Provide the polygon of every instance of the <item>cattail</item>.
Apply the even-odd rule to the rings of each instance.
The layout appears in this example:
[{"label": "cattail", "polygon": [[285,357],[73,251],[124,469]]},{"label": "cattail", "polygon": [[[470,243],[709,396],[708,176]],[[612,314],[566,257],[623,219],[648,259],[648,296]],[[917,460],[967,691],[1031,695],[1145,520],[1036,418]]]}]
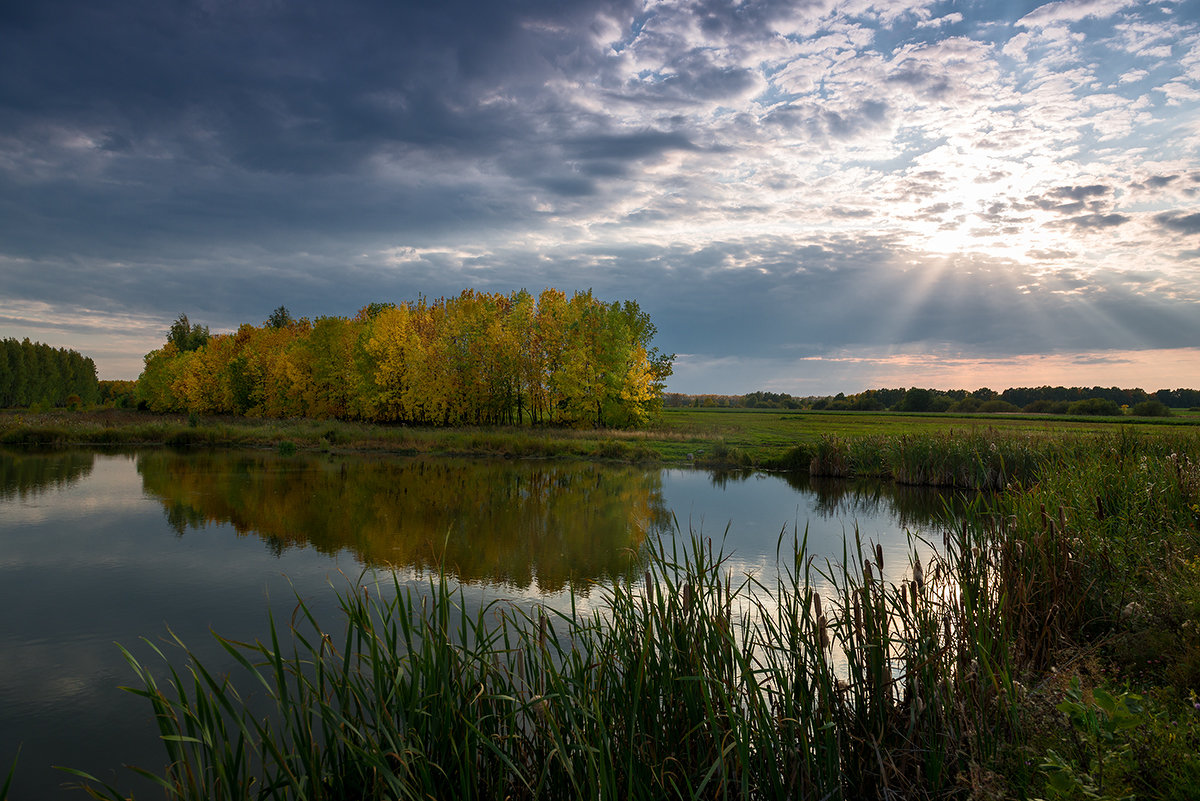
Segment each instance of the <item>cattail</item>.
[{"label": "cattail", "polygon": [[545,649],[546,645],[547,629],[547,618],[544,612],[539,609],[539,626],[538,641],[540,649]]},{"label": "cattail", "polygon": [[548,701],[545,696],[538,695],[531,700],[531,705],[536,715],[544,722],[549,722],[549,706]]},{"label": "cattail", "polygon": [[682,593],[682,603],[684,614],[690,612],[693,601],[693,592],[692,587],[689,580],[689,582],[685,582]]},{"label": "cattail", "polygon": [[819,593],[814,591],[811,596],[812,606],[815,618],[819,618],[823,616],[822,607],[822,602]]},{"label": "cattail", "polygon": [[652,606],[654,602],[654,588],[650,571],[648,569],[645,574],[645,585],[646,597],[648,604]]},{"label": "cattail", "polygon": [[828,634],[826,618],[822,615],[818,620],[818,629],[819,639],[822,649],[828,650],[830,647],[830,639]]},{"label": "cattail", "polygon": [[915,586],[914,590],[923,590],[923,568],[920,559],[918,559],[914,562],[913,571],[913,581]]},{"label": "cattail", "polygon": [[864,560],[864,578],[867,585],[869,586],[873,579],[872,571],[871,566],[869,561]]},{"label": "cattail", "polygon": [[909,585],[911,596],[911,601],[914,614],[915,616],[918,606],[918,586],[916,582]]},{"label": "cattail", "polygon": [[882,545],[878,543],[875,545],[876,562],[882,579],[884,568],[884,559]]}]

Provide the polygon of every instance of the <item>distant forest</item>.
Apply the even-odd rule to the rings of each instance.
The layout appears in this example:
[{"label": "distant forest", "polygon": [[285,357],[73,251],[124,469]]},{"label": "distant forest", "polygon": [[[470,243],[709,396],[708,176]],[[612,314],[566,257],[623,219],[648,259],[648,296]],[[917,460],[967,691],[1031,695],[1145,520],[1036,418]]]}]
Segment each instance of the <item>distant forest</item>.
[{"label": "distant forest", "polygon": [[0,341],[0,408],[57,407],[89,405],[99,402],[100,393],[94,361],[75,351],[29,341],[9,338]]},{"label": "distant forest", "polygon": [[1014,412],[1057,414],[1119,415],[1127,412],[1141,416],[1166,416],[1171,408],[1187,409],[1200,407],[1200,390],[1189,389],[1159,390],[1150,394],[1141,389],[1065,387],[1014,387],[1000,392],[985,388],[974,390],[941,390],[921,388],[873,389],[851,395],[794,397],[788,394],[759,391],[743,395],[693,395],[666,393],[663,404],[668,407],[714,407],[848,411],[891,411],[981,413]]},{"label": "distant forest", "polygon": [[568,296],[549,288],[536,297],[525,291],[505,295],[465,291],[455,298],[367,305],[355,318],[327,317],[295,320],[282,305],[260,327],[245,323],[235,333],[214,335],[182,314],[168,332],[163,347],[145,355],[145,368],[135,387],[139,405],[153,411],[278,417],[332,418],[428,425],[495,424],[542,424],[584,426],[636,426],[645,423],[661,406],[663,383],[670,374],[673,356],[661,354],[651,343],[657,329],[635,301],[603,303],[588,292]]}]

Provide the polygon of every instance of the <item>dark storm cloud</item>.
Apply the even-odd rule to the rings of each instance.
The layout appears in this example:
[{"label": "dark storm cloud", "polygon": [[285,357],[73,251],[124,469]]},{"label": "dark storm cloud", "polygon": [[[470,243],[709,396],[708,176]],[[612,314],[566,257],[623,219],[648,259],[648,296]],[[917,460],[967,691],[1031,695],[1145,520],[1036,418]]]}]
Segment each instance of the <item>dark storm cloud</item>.
[{"label": "dark storm cloud", "polygon": [[1180,178],[1181,176],[1177,174],[1171,175],[1161,175],[1149,177],[1142,181],[1131,184],[1132,188],[1148,190],[1159,189],[1166,187]]},{"label": "dark storm cloud", "polygon": [[1061,186],[1051,189],[1042,196],[1029,196],[1025,198],[1026,202],[1037,208],[1061,214],[1077,214],[1085,210],[1093,213],[1089,216],[1094,217],[1111,207],[1111,200],[1106,197],[1112,192],[1111,187],[1100,185],[1089,185],[1085,186]]},{"label": "dark storm cloud", "polygon": [[1200,212],[1189,214],[1167,213],[1156,215],[1154,219],[1156,223],[1167,229],[1177,233],[1188,234],[1200,234]]},{"label": "dark storm cloud", "polygon": [[[590,42],[597,19],[631,20],[632,5],[616,2],[494,4],[373,2],[284,4],[227,2],[102,4],[50,0],[0,18],[0,189],[5,221],[0,226],[8,250],[32,256],[75,239],[80,253],[95,242],[101,254],[125,256],[165,239],[186,250],[216,240],[292,238],[306,249],[319,228],[357,237],[433,231],[529,216],[531,204],[502,187],[503,159],[535,159],[541,164],[531,183],[562,195],[581,197],[596,192],[592,180],[621,173],[620,161],[691,144],[683,134],[649,132],[625,137],[586,136],[593,124],[544,93],[545,81],[575,69],[602,70],[603,56]],[[609,170],[599,163],[584,176],[573,175],[552,143],[565,137],[600,156],[608,141]]]},{"label": "dark storm cloud", "polygon": [[565,142],[565,149],[572,157],[580,159],[640,159],[657,156],[672,150],[697,150],[696,146],[685,135],[675,132],[644,131],[632,134],[598,135],[569,139]]},{"label": "dark storm cloud", "polygon": [[1110,214],[1091,214],[1068,218],[1048,225],[1055,226],[1071,226],[1079,230],[1098,230],[1112,228],[1125,224],[1131,220],[1129,216],[1117,213]]},{"label": "dark storm cloud", "polygon": [[1079,201],[1087,198],[1106,195],[1111,192],[1111,187],[1100,185],[1090,185],[1086,186],[1062,186],[1052,189],[1048,194],[1051,198],[1069,199]]}]

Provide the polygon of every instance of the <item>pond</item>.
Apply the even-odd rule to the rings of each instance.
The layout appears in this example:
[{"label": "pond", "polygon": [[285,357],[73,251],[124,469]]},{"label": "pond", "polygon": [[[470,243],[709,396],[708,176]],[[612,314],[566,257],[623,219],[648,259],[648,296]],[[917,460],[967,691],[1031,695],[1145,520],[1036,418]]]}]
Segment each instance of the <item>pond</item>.
[{"label": "pond", "polygon": [[223,669],[230,662],[208,632],[248,641],[265,636],[267,610],[287,618],[299,596],[334,628],[337,590],[354,581],[395,576],[400,582],[423,584],[431,571],[444,570],[476,603],[495,598],[587,609],[603,596],[598,586],[642,577],[647,543],[696,531],[724,546],[731,570],[773,581],[777,545],[806,534],[810,553],[839,562],[847,535],[882,544],[890,570],[904,570],[910,545],[905,530],[928,530],[959,502],[931,490],[840,482],[810,483],[806,477],[556,461],[482,460],[157,450],[131,453],[0,451],[0,723],[0,782],[20,750],[12,798],[84,798],[55,764],[81,769],[121,787],[143,792],[123,763],[160,770],[163,758],[148,703],[119,688],[135,680],[116,643],[153,665],[153,642],[182,664],[181,654],[164,645],[171,631],[210,664]]}]

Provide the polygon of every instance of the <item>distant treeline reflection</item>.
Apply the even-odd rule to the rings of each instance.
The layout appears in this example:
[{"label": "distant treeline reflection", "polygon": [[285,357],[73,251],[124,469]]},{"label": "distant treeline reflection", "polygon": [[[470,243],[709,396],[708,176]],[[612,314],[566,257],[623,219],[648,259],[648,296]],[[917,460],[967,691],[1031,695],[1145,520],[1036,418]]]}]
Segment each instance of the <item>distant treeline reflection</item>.
[{"label": "distant treeline reflection", "polygon": [[671,518],[663,503],[660,472],[633,467],[576,463],[445,459],[389,460],[348,457],[280,457],[273,454],[177,453],[162,451],[142,454],[137,462],[145,489],[163,503],[169,522],[178,533],[228,522],[240,535],[257,535],[278,553],[292,546],[310,546],[327,555],[349,550],[364,566],[439,569],[439,565],[464,582],[497,582],[527,589],[535,580],[541,592],[557,591],[569,586],[586,594],[590,582],[638,573],[642,561],[641,546],[648,533],[666,528]]},{"label": "distant treeline reflection", "polygon": [[[932,530],[961,517],[964,510],[980,494],[973,491],[950,492],[942,488],[908,485],[880,480],[867,479],[847,480],[839,478],[811,477],[805,472],[772,473],[796,490],[814,496],[813,513],[825,519],[837,518],[852,520],[857,516],[894,515],[898,526],[910,530]],[[724,488],[731,482],[744,481],[758,474],[753,470],[719,470],[712,473],[711,479],[714,486]]]},{"label": "distant treeline reflection", "polygon": [[91,474],[94,466],[95,454],[90,452],[60,451],[41,453],[30,451],[0,450],[0,499],[22,498],[35,495],[48,490],[65,487]]}]

